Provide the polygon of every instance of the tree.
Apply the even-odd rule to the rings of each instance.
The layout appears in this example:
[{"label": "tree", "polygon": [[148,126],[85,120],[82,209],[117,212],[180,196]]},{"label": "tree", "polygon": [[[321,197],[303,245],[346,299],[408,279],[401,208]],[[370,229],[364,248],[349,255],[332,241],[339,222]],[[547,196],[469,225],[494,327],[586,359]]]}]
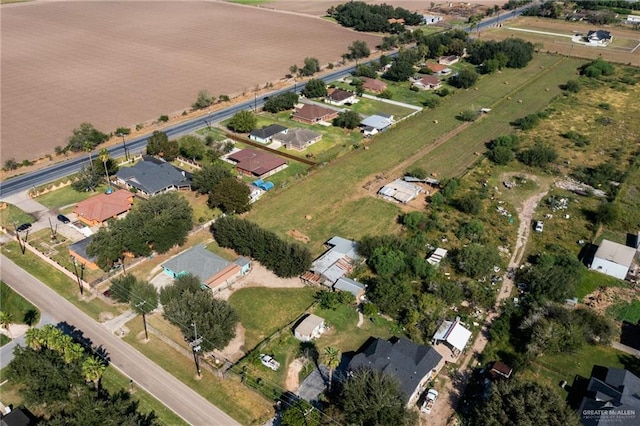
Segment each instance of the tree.
[{"label": "tree", "polygon": [[0,311],[0,327],[6,329],[8,334],[10,338],[13,338],[11,333],[10,326],[13,320],[13,317],[11,313],[4,311]]},{"label": "tree", "polygon": [[450,84],[456,87],[461,88],[469,88],[473,86],[477,82],[478,78],[478,74],[474,69],[470,68],[463,68],[454,76],[449,79]]},{"label": "tree", "polygon": [[143,230],[142,234],[146,239],[146,243],[159,253],[164,253],[177,244],[182,245],[186,240],[188,233],[193,228],[193,211],[186,199],[177,192],[169,192],[154,196],[145,203],[140,204],[138,208],[131,211],[126,217],[132,224],[140,224]]},{"label": "tree", "polygon": [[526,284],[531,295],[534,299],[541,300],[563,301],[568,297],[572,297],[583,267],[581,263],[576,258],[569,254],[553,254],[545,253],[535,257],[535,263],[521,271],[518,275],[518,281]]},{"label": "tree", "polygon": [[168,161],[173,161],[177,156],[179,152],[179,145],[174,141],[170,141],[166,133],[161,131],[155,130],[149,138],[146,149],[148,155],[156,155],[161,157]]},{"label": "tree", "polygon": [[85,380],[93,383],[96,390],[100,389],[100,381],[105,370],[106,370],[106,366],[104,362],[100,359],[94,356],[89,356],[82,362],[82,373]]},{"label": "tree", "polygon": [[300,73],[304,76],[311,76],[320,71],[320,67],[318,59],[313,57],[308,57],[304,59],[304,66],[300,69]]},{"label": "tree", "polygon": [[332,383],[332,379],[333,371],[340,365],[341,357],[341,352],[338,348],[329,346],[324,349],[323,356],[323,362],[329,369],[329,392],[331,389]]},{"label": "tree", "polygon": [[94,191],[100,183],[101,179],[101,174],[92,167],[88,166],[83,166],[80,171],[76,174],[74,179],[71,185],[75,190],[81,192]]},{"label": "tree", "polygon": [[487,156],[490,160],[496,164],[501,165],[505,165],[514,160],[515,155],[512,149],[508,147],[504,146],[496,146],[487,152]]},{"label": "tree", "polygon": [[383,78],[388,80],[395,81],[399,82],[408,80],[415,72],[413,67],[414,63],[407,55],[399,55],[393,62],[391,67],[384,73]]},{"label": "tree", "polygon": [[282,111],[293,109],[296,104],[297,104],[299,97],[296,93],[287,92],[282,94],[270,97],[265,103],[263,107],[264,110],[272,113],[276,113]]},{"label": "tree", "polygon": [[113,279],[109,290],[112,298],[122,303],[128,303],[131,299],[131,291],[138,279],[133,275],[129,274],[125,274],[114,278]]},{"label": "tree", "polygon": [[598,78],[601,76],[607,76],[612,75],[615,71],[614,66],[608,62],[603,60],[602,58],[599,58],[594,61],[588,64],[584,65],[581,69],[581,74],[591,78]]},{"label": "tree", "polygon": [[242,110],[234,115],[228,123],[227,127],[233,131],[241,133],[249,133],[256,127],[257,123],[257,119],[252,111],[246,110]]},{"label": "tree", "polygon": [[165,317],[172,323],[180,328],[185,338],[190,341],[195,339],[193,323],[197,325],[198,337],[202,337],[201,347],[204,352],[224,348],[235,336],[238,317],[233,308],[224,300],[213,298],[210,292],[199,290],[193,292],[188,289],[182,292],[178,298],[171,297],[174,293],[165,288],[161,293]]},{"label": "tree", "polygon": [[529,130],[533,128],[539,124],[540,120],[540,116],[537,114],[528,114],[527,116],[519,118],[513,121],[511,124],[523,130]]},{"label": "tree", "polygon": [[460,249],[455,257],[456,265],[460,271],[473,278],[478,278],[489,275],[494,267],[501,264],[501,260],[496,247],[483,245],[476,243],[472,243]]},{"label": "tree", "polygon": [[11,158],[6,160],[3,166],[3,170],[5,171],[9,171],[17,169],[17,168],[21,166],[16,162],[15,158]]},{"label": "tree", "polygon": [[567,425],[578,426],[579,422],[577,416],[555,391],[548,386],[535,382],[514,377],[508,380],[499,381],[493,385],[488,399],[481,401],[474,411],[472,424],[483,426],[503,424],[522,425],[528,424]]},{"label": "tree", "polygon": [[220,208],[223,213],[232,214],[241,214],[251,210],[250,197],[251,191],[247,185],[233,177],[228,177],[221,180],[212,190],[209,194],[207,205],[211,208]]},{"label": "tree", "polygon": [[282,412],[281,421],[282,426],[315,426],[320,425],[321,413],[308,402],[302,399],[298,399]]},{"label": "tree", "polygon": [[289,69],[290,72],[292,76],[295,76],[299,71],[299,70],[298,66],[294,64],[295,65],[290,66]]},{"label": "tree", "polygon": [[564,90],[571,93],[577,93],[580,91],[581,87],[579,80],[575,80],[571,79],[573,80],[568,80],[564,86]]},{"label": "tree", "polygon": [[307,83],[301,93],[308,98],[314,98],[325,97],[328,92],[325,84],[323,80],[317,79],[310,79]]},{"label": "tree", "polygon": [[462,212],[473,215],[477,215],[481,211],[482,205],[482,201],[480,197],[477,193],[469,193],[460,198],[455,201],[455,207]]},{"label": "tree", "polygon": [[356,60],[370,56],[370,49],[365,41],[356,40],[348,47],[349,53],[349,59]]},{"label": "tree", "polygon": [[518,160],[529,166],[543,168],[549,163],[557,159],[558,155],[556,150],[552,146],[539,142],[538,142],[532,147],[522,151],[518,154]]},{"label": "tree", "polygon": [[206,108],[210,106],[214,103],[214,97],[206,90],[200,90],[198,93],[197,98],[192,107],[194,109],[202,109]]},{"label": "tree", "polygon": [[337,117],[333,121],[333,126],[340,127],[348,129],[353,129],[357,128],[360,124],[361,118],[359,114],[355,111],[351,110],[346,110],[348,111],[343,111],[339,112]]},{"label": "tree", "polygon": [[361,64],[356,67],[355,74],[355,76],[360,77],[376,78],[377,77],[377,73],[375,68],[368,64]]},{"label": "tree", "polygon": [[603,202],[599,207],[596,213],[597,222],[603,224],[608,225],[613,223],[619,218],[620,214],[620,209],[615,202]]},{"label": "tree", "polygon": [[219,162],[215,162],[210,165],[204,165],[201,169],[194,171],[192,178],[192,188],[202,194],[209,194],[217,184],[226,178],[231,177],[231,172]]},{"label": "tree", "polygon": [[352,376],[347,380],[340,394],[340,401],[348,424],[372,425],[412,425],[417,420],[414,415],[405,408],[405,396],[398,381],[395,377],[377,370],[367,369],[354,371]]},{"label": "tree", "polygon": [[186,135],[179,138],[177,142],[179,146],[179,151],[181,155],[187,158],[194,160],[201,160],[205,157],[206,151],[205,141],[199,137],[194,135]]},{"label": "tree", "polygon": [[110,159],[110,155],[107,149],[103,148],[98,155],[99,160],[103,163],[104,168],[105,172],[107,186],[110,188],[109,170],[108,169],[107,164]]},{"label": "tree", "polygon": [[108,140],[108,135],[97,130],[89,123],[84,122],[77,128],[73,129],[73,134],[68,139],[67,148],[74,152],[82,151],[86,149],[85,146],[90,146],[90,150],[94,149],[95,147]]}]

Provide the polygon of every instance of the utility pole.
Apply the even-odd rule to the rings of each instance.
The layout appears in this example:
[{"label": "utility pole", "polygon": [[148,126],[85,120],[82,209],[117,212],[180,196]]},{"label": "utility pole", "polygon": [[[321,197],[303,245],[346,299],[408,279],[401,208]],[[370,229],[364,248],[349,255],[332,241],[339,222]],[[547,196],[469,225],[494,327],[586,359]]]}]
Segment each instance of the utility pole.
[{"label": "utility pole", "polygon": [[123,147],[126,161],[129,161],[128,149],[127,148],[125,138],[125,134],[123,133],[119,133],[119,137],[120,135],[122,138]]},{"label": "utility pole", "polygon": [[146,341],[149,341],[147,328],[146,317],[144,307],[146,301],[144,300],[139,303],[135,305],[135,306],[141,310],[143,320],[145,335]]},{"label": "utility pole", "polygon": [[190,342],[190,346],[192,347],[197,374],[200,379],[201,375],[201,371],[199,361],[198,353],[202,347],[200,345],[202,341],[202,337],[198,338],[197,331],[196,323],[192,322],[191,324],[194,328],[194,340]]},{"label": "utility pole", "polygon": [[77,260],[74,256],[70,256],[73,264],[74,266],[75,276],[76,274],[78,284],[79,286],[80,294],[83,295],[83,287],[81,281],[80,276],[78,273],[77,264]]}]

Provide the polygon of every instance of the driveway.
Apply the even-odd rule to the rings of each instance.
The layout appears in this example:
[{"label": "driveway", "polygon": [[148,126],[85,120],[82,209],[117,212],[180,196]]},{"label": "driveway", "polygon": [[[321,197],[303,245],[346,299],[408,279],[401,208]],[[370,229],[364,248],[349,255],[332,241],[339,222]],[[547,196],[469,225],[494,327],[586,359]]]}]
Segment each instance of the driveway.
[{"label": "driveway", "polygon": [[297,394],[300,398],[310,402],[316,400],[319,395],[324,391],[328,384],[329,370],[325,365],[320,365],[318,368],[314,369],[312,373],[304,380],[298,389]]}]

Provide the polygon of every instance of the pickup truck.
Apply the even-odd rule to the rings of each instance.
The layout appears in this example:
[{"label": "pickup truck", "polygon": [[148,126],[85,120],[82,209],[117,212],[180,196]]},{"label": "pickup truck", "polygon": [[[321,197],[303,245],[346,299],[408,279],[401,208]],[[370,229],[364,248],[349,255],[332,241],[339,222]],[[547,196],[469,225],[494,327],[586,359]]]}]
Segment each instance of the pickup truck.
[{"label": "pickup truck", "polygon": [[262,364],[267,367],[275,371],[276,371],[280,368],[280,363],[275,360],[272,356],[265,354],[260,354],[260,359]]},{"label": "pickup truck", "polygon": [[438,397],[438,392],[434,389],[430,389],[427,393],[425,400],[422,405],[421,410],[427,414],[431,414],[430,413]]}]

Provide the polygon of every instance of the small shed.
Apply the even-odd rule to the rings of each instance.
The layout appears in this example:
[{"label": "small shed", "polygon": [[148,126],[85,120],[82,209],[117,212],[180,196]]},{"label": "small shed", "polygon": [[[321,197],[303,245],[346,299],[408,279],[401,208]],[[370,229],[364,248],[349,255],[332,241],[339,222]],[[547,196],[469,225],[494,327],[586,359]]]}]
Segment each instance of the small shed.
[{"label": "small shed", "polygon": [[324,320],[320,317],[313,314],[309,314],[295,327],[294,331],[294,335],[299,341],[307,342],[319,337],[325,330],[325,324]]},{"label": "small shed", "polygon": [[337,280],[333,286],[334,290],[344,291],[352,293],[355,297],[358,302],[365,293],[365,285],[352,279],[346,277],[342,277]]},{"label": "small shed", "polygon": [[462,325],[459,318],[457,318],[453,321],[443,321],[433,337],[433,343],[435,344],[443,342],[452,350],[454,354],[458,354],[462,352],[466,346],[470,338],[472,333]]}]

